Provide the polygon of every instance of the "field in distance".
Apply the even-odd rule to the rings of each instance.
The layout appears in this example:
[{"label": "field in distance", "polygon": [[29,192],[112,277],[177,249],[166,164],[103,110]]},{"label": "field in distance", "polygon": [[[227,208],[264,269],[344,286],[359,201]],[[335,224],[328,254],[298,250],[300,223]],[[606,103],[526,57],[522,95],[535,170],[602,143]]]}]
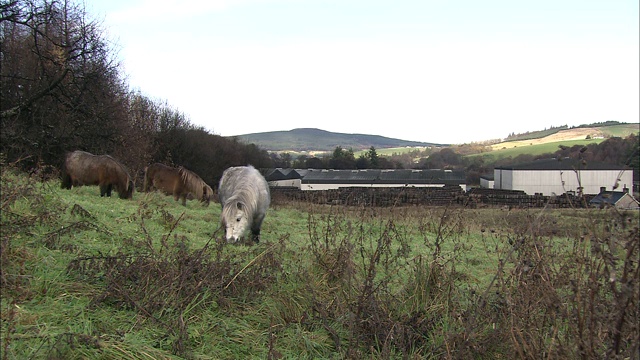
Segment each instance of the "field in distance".
[{"label": "field in distance", "polygon": [[537,155],[548,153],[553,153],[558,150],[560,146],[564,146],[571,147],[577,145],[599,144],[610,137],[626,137],[630,135],[640,133],[639,124],[619,124],[610,126],[577,128],[562,130],[556,133],[541,138],[525,140],[503,142],[492,145],[492,151],[486,153],[470,155],[468,156],[477,156],[490,157],[497,159],[507,157],[515,157],[522,154]]},{"label": "field in distance", "polygon": [[[632,134],[636,134],[640,133],[640,124],[619,124],[610,126],[577,128],[562,130],[550,135],[533,139],[501,142],[491,145],[492,151],[467,156],[488,156],[496,158],[513,157],[523,154],[538,155],[546,153],[554,153],[561,145],[569,147],[576,145],[585,145],[595,143],[600,143],[611,137],[626,137]],[[423,150],[425,147],[398,147],[394,148],[375,149],[379,155],[384,155],[401,154],[417,150]],[[360,151],[355,153],[356,158],[357,157],[367,151]]]}]

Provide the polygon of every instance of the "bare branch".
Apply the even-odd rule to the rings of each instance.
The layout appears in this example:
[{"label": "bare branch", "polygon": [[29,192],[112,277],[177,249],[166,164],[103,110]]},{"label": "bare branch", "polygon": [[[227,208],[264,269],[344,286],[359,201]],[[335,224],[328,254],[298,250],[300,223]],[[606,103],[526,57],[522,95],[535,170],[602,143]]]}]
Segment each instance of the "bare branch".
[{"label": "bare branch", "polygon": [[65,78],[69,71],[68,67],[60,77],[55,80],[48,86],[32,96],[32,97],[22,103],[7,110],[0,112],[0,119],[4,119],[18,115],[22,111],[28,108],[35,102],[39,99],[47,95],[60,84],[63,79]]}]

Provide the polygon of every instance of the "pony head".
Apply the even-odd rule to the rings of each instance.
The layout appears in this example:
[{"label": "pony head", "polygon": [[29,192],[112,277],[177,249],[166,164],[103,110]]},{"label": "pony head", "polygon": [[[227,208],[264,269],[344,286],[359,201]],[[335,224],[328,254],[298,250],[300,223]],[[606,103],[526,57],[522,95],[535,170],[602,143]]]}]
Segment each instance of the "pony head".
[{"label": "pony head", "polygon": [[245,204],[239,201],[235,201],[225,206],[222,215],[222,224],[225,228],[225,238],[228,243],[235,243],[242,239],[244,235],[251,226],[250,221]]},{"label": "pony head", "polygon": [[133,180],[129,177],[127,182],[126,189],[122,189],[122,191],[119,190],[121,189],[118,189],[120,198],[123,199],[132,199],[133,193],[135,186],[135,184]]}]

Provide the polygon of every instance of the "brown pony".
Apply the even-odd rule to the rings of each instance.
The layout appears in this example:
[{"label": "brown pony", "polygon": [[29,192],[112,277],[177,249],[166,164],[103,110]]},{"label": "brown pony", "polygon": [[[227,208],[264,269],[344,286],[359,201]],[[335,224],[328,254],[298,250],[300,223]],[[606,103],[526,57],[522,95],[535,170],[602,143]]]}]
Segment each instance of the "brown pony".
[{"label": "brown pony", "polygon": [[213,192],[212,188],[208,185],[195,173],[183,167],[171,167],[159,163],[155,163],[145,168],[145,178],[143,190],[147,192],[154,188],[160,190],[168,195],[173,195],[176,202],[182,197],[182,205],[186,205],[187,196],[191,195],[199,200],[208,206]]},{"label": "brown pony", "polygon": [[131,199],[133,194],[134,186],[133,178],[130,176],[127,168],[109,155],[94,155],[90,153],[78,150],[73,152],[67,153],[62,170],[62,178],[61,187],[65,189],[70,189],[74,186],[93,185],[98,185],[100,188],[100,195],[110,197],[114,186],[121,199]]}]

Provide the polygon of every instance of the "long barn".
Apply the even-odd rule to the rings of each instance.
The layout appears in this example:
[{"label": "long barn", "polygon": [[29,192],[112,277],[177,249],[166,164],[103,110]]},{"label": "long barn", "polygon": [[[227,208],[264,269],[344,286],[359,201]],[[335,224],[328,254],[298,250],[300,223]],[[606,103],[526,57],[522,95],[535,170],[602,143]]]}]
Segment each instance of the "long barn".
[{"label": "long barn", "polygon": [[302,171],[289,169],[274,169],[265,176],[271,187],[296,187],[302,190],[328,190],[349,187],[441,187],[449,185],[459,186],[463,191],[467,191],[466,177],[463,170],[422,170],[400,169],[389,169],[333,170],[311,169]]},{"label": "long barn", "polygon": [[582,194],[599,194],[603,186],[610,191],[616,189],[620,190],[633,188],[633,170],[627,167],[598,162],[563,158],[561,159],[546,159],[518,165],[497,167],[494,170],[494,189],[520,190],[530,195],[541,194],[547,196],[569,193]]}]

